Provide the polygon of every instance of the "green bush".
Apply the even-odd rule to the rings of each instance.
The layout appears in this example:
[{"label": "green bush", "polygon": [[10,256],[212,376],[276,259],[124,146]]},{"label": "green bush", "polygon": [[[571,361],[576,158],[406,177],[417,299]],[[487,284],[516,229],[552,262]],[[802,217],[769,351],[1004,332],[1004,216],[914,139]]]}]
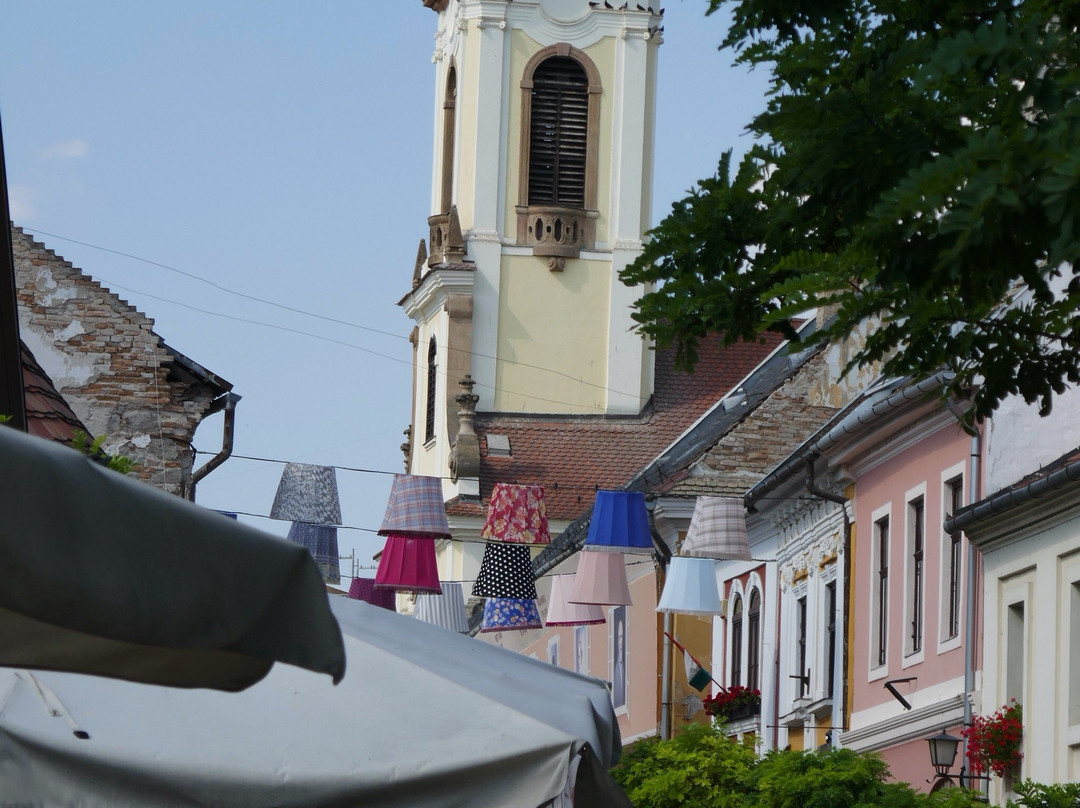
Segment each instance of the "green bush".
[{"label": "green bush", "polygon": [[1031,780],[1025,780],[1015,786],[1015,791],[1020,799],[1016,801],[1008,801],[1009,808],[1017,808],[1021,806],[1025,808],[1080,808],[1080,783],[1070,783],[1049,785],[1037,783]]}]

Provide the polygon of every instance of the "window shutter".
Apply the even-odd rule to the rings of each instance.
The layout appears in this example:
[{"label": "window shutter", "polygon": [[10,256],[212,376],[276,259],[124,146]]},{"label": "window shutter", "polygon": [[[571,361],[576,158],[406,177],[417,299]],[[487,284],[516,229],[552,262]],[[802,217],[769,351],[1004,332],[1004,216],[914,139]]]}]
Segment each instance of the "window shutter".
[{"label": "window shutter", "polygon": [[531,105],[529,169],[529,205],[557,205],[569,207],[584,207],[588,117],[588,81],[584,69],[575,60],[568,57],[553,57],[544,61],[534,72]]}]

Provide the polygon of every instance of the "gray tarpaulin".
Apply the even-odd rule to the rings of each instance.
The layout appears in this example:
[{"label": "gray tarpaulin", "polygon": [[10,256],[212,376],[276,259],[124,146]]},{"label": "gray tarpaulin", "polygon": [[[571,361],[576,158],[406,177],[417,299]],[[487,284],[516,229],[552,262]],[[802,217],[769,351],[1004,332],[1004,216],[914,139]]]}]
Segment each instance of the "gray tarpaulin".
[{"label": "gray tarpaulin", "polygon": [[621,744],[607,688],[599,682],[359,601],[333,597],[331,604],[345,635],[349,673],[336,689],[327,679],[294,667],[278,666],[261,682],[240,694],[162,688],[78,675],[0,671],[0,776],[4,801],[33,806],[213,806],[217,808],[268,808],[272,806],[497,806],[511,808],[569,804],[565,795],[577,782],[576,806],[630,806],[606,772]]},{"label": "gray tarpaulin", "polygon": [[324,585],[309,551],[102,467],[71,448],[0,426],[0,665],[80,672],[173,686],[239,690],[262,678],[276,660],[342,677],[345,661],[339,629],[327,605]]}]

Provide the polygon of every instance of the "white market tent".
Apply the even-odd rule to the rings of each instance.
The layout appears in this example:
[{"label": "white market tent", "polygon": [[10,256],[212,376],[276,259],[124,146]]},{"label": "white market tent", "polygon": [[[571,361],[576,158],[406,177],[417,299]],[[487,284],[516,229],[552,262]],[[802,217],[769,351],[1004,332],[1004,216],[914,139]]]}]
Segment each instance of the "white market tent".
[{"label": "white market tent", "polygon": [[35,806],[212,806],[222,808],[285,806],[566,806],[573,787],[575,806],[630,806],[605,770],[617,759],[621,740],[605,684],[359,601],[331,597],[333,611],[343,631],[348,667],[344,680],[335,688],[328,677],[287,665],[277,665],[263,681],[240,693],[175,689],[67,673],[0,671],[0,782],[5,803]]}]

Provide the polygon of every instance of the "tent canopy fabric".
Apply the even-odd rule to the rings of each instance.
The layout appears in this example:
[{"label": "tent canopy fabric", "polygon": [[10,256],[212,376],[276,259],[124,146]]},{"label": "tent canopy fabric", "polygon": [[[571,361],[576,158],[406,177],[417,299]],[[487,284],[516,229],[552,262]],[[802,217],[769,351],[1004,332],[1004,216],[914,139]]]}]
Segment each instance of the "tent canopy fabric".
[{"label": "tent canopy fabric", "polygon": [[31,804],[256,807],[273,806],[561,806],[576,781],[576,807],[630,805],[605,770],[619,754],[619,734],[607,690],[603,683],[359,601],[334,597],[331,604],[345,635],[349,672],[337,689],[322,677],[294,667],[278,666],[260,683],[239,694],[170,689],[70,674],[0,671],[0,776],[6,800]]},{"label": "tent canopy fabric", "polygon": [[179,687],[210,687],[234,692],[263,678],[276,660],[328,674],[338,681],[344,674],[345,658],[340,630],[328,607],[323,583],[308,550],[109,470],[68,447],[0,427],[0,463],[7,471],[0,489],[0,666],[71,671]]}]

